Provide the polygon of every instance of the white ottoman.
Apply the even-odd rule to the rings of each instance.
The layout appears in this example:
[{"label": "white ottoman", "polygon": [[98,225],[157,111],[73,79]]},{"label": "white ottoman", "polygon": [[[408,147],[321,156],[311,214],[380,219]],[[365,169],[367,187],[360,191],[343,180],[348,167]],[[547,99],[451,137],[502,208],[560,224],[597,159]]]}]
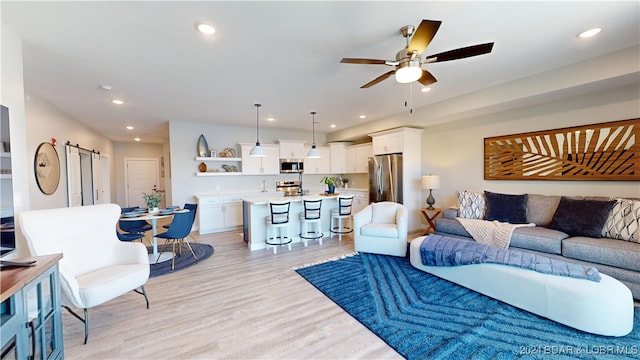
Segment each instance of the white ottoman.
[{"label": "white ottoman", "polygon": [[619,281],[602,273],[600,282],[546,274],[511,266],[494,264],[478,264],[449,267],[428,266],[422,265],[420,249],[424,236],[411,240],[410,251],[410,262],[416,268],[519,308],[574,328],[591,333],[609,336],[625,336],[633,330],[634,306],[631,291]]}]

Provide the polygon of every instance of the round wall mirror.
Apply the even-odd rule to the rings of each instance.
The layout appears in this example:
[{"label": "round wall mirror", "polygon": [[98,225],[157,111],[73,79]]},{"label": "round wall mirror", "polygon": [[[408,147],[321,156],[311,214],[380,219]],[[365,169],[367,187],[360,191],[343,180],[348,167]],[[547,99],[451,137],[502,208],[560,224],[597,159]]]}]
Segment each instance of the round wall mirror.
[{"label": "round wall mirror", "polygon": [[41,143],[37,148],[34,161],[34,169],[36,181],[40,190],[45,194],[50,195],[54,193],[58,186],[60,178],[60,167],[59,158],[56,149],[49,143]]}]

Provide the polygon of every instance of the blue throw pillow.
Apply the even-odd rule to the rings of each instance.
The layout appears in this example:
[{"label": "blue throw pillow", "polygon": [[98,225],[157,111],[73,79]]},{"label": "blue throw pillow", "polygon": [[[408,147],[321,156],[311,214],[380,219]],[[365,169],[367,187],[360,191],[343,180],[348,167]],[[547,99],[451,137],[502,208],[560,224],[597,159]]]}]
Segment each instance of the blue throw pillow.
[{"label": "blue throw pillow", "polygon": [[502,194],[485,191],[485,197],[486,207],[485,220],[505,222],[513,224],[520,224],[527,223],[527,206],[527,194],[518,195]]},{"label": "blue throw pillow", "polygon": [[583,236],[587,237],[600,238],[602,229],[608,217],[610,211],[617,201],[610,201],[588,200],[577,200],[565,197],[562,197],[551,221],[549,228],[561,231],[571,236]]}]

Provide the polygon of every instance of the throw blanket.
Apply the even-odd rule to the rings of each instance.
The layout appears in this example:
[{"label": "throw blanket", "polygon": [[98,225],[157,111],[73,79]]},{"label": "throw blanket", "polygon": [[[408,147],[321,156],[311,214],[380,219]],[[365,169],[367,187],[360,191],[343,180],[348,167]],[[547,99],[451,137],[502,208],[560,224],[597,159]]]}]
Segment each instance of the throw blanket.
[{"label": "throw blanket", "polygon": [[475,219],[460,218],[456,218],[476,242],[498,247],[505,249],[509,247],[510,241],[514,230],[519,227],[531,227],[536,225],[532,223],[526,224],[513,224],[494,221],[490,221]]},{"label": "throw blanket", "polygon": [[599,282],[601,278],[597,269],[593,267],[564,261],[515,250],[502,249],[471,241],[438,235],[427,235],[420,246],[422,264],[426,266],[454,266],[485,263],[502,264],[536,271],[542,273],[589,280]]}]

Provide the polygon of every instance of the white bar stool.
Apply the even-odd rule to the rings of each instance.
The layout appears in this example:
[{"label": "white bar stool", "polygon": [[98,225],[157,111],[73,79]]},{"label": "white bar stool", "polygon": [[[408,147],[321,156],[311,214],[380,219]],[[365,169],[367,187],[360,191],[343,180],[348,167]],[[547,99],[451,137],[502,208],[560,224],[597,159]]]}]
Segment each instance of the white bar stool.
[{"label": "white bar stool", "polygon": [[301,212],[299,216],[300,220],[300,232],[299,236],[302,241],[304,241],[305,248],[308,244],[308,240],[319,240],[319,244],[322,245],[322,239],[324,235],[321,230],[321,209],[322,199],[320,198],[303,199],[303,212]]},{"label": "white bar stool", "polygon": [[279,246],[288,245],[288,249],[291,250],[291,245],[292,239],[289,235],[289,219],[290,201],[269,201],[270,215],[265,218],[267,227],[265,243],[268,250],[271,246],[275,255]]},{"label": "white bar stool", "polygon": [[[342,239],[342,235],[353,232],[353,221],[351,216],[352,208],[352,204],[354,195],[346,195],[342,196],[338,196],[338,207],[331,210],[331,221],[330,225],[331,237],[335,234],[337,234],[340,242]],[[345,223],[350,220],[349,227]]]}]

